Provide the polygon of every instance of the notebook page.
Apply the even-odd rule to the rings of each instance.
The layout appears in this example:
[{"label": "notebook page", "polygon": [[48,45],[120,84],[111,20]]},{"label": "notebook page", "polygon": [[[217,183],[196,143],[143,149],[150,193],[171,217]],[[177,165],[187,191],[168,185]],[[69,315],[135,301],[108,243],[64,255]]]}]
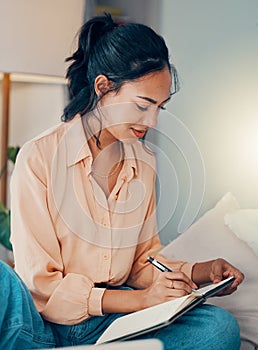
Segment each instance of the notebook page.
[{"label": "notebook page", "polygon": [[170,319],[173,314],[175,314],[180,307],[182,303],[184,303],[189,296],[190,295],[186,295],[186,296],[179,298],[151,307],[123,316],[113,322],[106,330],[98,340],[97,344],[138,332],[138,331],[146,329],[165,322]]}]

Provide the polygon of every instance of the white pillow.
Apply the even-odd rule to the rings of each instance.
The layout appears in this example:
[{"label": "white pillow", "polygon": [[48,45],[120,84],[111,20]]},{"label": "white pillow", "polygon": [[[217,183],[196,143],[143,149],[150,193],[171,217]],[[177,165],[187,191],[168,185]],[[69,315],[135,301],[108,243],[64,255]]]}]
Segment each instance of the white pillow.
[{"label": "white pillow", "polygon": [[245,241],[253,250],[258,257],[258,209],[241,209],[232,213],[226,214],[224,220],[225,224],[241,239]]},{"label": "white pillow", "polygon": [[175,260],[181,259],[188,261],[204,261],[214,259],[218,257],[223,257],[235,266],[239,268],[245,275],[245,279],[236,292],[229,296],[209,298],[209,303],[225,308],[235,316],[240,326],[242,339],[246,339],[258,345],[258,303],[257,299],[258,287],[258,258],[247,244],[236,236],[224,223],[224,216],[228,213],[232,213],[239,209],[238,203],[232,194],[227,193],[217,204],[214,208],[208,211],[186,231],[168,245],[161,251],[168,259]]}]

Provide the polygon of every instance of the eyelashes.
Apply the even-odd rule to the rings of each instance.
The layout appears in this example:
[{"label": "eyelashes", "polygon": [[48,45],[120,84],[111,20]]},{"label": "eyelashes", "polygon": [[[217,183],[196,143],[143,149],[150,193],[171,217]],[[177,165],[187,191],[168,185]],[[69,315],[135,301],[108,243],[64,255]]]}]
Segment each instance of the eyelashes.
[{"label": "eyelashes", "polygon": [[138,104],[136,104],[136,106],[138,109],[139,110],[145,112],[143,111],[148,111],[148,107],[149,109],[148,105],[147,107],[144,107]]},{"label": "eyelashes", "polygon": [[[136,104],[137,109],[143,112],[144,112],[148,111],[149,107],[150,106],[146,106],[144,107],[138,104]],[[162,110],[166,110],[166,107],[164,106],[158,106],[158,109]]]}]

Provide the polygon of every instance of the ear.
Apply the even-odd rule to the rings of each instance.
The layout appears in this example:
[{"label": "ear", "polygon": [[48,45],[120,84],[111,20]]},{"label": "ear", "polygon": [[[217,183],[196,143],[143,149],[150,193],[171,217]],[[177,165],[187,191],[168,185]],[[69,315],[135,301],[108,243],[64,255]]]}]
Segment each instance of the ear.
[{"label": "ear", "polygon": [[99,96],[101,96],[107,92],[110,88],[111,87],[111,83],[105,75],[98,75],[95,80],[94,86],[96,94]]}]

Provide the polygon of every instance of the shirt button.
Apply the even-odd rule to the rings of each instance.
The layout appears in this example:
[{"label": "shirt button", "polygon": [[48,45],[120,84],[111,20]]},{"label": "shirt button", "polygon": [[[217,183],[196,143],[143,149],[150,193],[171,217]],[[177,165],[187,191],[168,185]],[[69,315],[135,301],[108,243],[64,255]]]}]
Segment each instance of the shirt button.
[{"label": "shirt button", "polygon": [[108,255],[104,255],[103,258],[104,260],[108,260]]}]

